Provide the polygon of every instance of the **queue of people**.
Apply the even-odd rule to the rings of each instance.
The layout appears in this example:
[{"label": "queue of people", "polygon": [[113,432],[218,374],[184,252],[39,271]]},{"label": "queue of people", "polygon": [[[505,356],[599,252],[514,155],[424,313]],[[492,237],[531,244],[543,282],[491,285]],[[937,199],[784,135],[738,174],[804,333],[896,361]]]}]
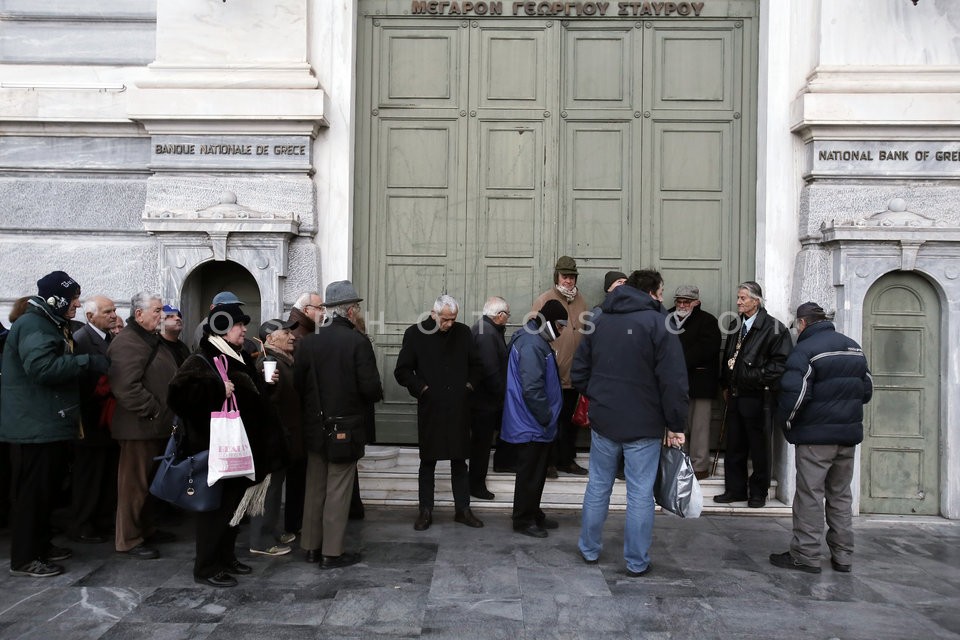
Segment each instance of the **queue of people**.
[{"label": "queue of people", "polygon": [[[827,542],[836,571],[850,571],[853,548],[850,518],[853,449],[862,439],[862,407],[873,391],[865,358],[856,343],[838,333],[817,304],[805,303],[797,312],[800,342],[795,348],[785,326],[766,312],[760,285],[749,280],[737,288],[737,315],[726,328],[700,306],[699,287],[680,285],[669,310],[663,306],[663,279],[657,271],[608,272],[600,304],[588,312],[573,257],[561,256],[554,266],[554,287],[541,294],[508,343],[509,303],[492,295],[473,329],[457,321],[460,303],[449,294],[438,296],[427,318],[407,328],[393,374],[416,400],[419,450],[419,506],[413,528],[422,532],[433,524],[436,463],[449,460],[456,522],[475,528],[485,526],[470,508],[471,499],[494,499],[486,484],[492,443],[497,442],[492,468],[516,473],[512,519],[515,532],[540,539],[559,526],[540,506],[546,480],[561,473],[588,476],[578,548],[584,563],[598,563],[612,485],[622,475],[628,488],[624,557],[631,578],[649,573],[654,508],[653,485],[661,444],[689,447],[698,480],[710,476],[709,443],[713,399],[722,388],[726,443],[724,490],[714,501],[763,507],[770,485],[769,444],[774,421],[797,447],[797,495],[794,502],[794,538],[789,551],[769,556],[775,566],[817,573],[826,499]],[[59,270],[38,280],[38,293],[15,306],[11,329],[0,328],[3,349],[0,391],[0,454],[10,461],[11,575],[39,577],[58,575],[73,551],[52,544],[51,513],[67,469],[73,474],[67,538],[81,544],[112,542],[117,553],[136,560],[154,560],[175,536],[159,527],[171,511],[148,492],[150,481],[172,431],[178,428],[186,455],[210,448],[210,415],[235,398],[256,465],[255,479],[223,478],[220,508],[196,514],[194,579],[209,586],[228,587],[253,570],[237,558],[238,523],[249,521],[249,552],[266,556],[288,555],[298,537],[305,559],[327,569],[351,566],[362,558],[345,538],[348,518],[363,518],[356,459],[327,459],[331,423],[354,425],[361,445],[376,441],[374,405],[383,398],[381,377],[365,326],[360,296],[350,281],[331,282],[324,295],[309,291],[299,297],[288,319],[263,322],[255,339],[242,301],[229,290],[216,294],[192,351],[182,340],[182,313],[149,290],[133,295],[124,328],[113,301],[99,293],[83,299],[84,324],[73,321],[81,305],[81,285]],[[590,469],[576,463],[575,406],[589,401]],[[843,396],[842,411],[813,395],[814,382]]]}]

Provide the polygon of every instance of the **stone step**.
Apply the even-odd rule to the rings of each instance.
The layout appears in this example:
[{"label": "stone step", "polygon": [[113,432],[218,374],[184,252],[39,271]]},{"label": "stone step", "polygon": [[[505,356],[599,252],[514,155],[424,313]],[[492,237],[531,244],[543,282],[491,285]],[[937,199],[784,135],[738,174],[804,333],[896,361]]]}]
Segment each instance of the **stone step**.
[{"label": "stone step", "polygon": [[[365,504],[417,507],[418,502],[418,479],[419,453],[414,447],[367,446],[367,454],[358,465],[362,497]],[[724,491],[721,460],[717,475],[699,482],[704,496],[704,514],[732,514],[758,516],[790,516],[791,508],[776,499],[774,482],[765,507],[758,509],[747,507],[746,502],[719,504],[713,502],[712,497]],[[546,480],[541,503],[544,510],[580,510],[588,476],[576,476],[560,473],[560,478]],[[471,508],[480,511],[511,510],[515,478],[512,473],[499,473],[492,471],[492,461],[486,487],[496,495],[492,501],[471,498]],[[437,463],[436,477],[435,506],[452,508],[454,504],[448,462],[441,461]],[[610,502],[610,511],[623,512],[626,508],[626,484],[618,480],[614,484]],[[585,468],[589,468],[589,454],[580,452],[576,461]]]}]

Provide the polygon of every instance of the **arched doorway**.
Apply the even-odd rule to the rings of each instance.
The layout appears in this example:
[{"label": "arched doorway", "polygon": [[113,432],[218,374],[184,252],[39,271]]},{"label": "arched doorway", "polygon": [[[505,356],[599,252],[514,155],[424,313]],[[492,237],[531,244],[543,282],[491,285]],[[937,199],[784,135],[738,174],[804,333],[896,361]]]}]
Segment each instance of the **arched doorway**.
[{"label": "arched doorway", "polygon": [[917,514],[936,515],[940,513],[940,465],[939,454],[941,406],[940,389],[941,352],[941,317],[939,297],[934,289],[925,279],[912,273],[896,272],[883,277],[872,286],[866,296],[863,309],[863,340],[873,376],[874,392],[872,402],[865,407],[865,436],[861,451],[861,488],[860,511],[864,513]]},{"label": "arched doorway", "polygon": [[209,310],[212,299],[218,292],[226,290],[234,292],[244,304],[244,310],[251,318],[252,333],[265,320],[261,315],[261,296],[260,289],[255,279],[243,266],[231,261],[210,261],[200,265],[188,275],[183,285],[180,306],[183,313],[184,325],[184,341],[194,347],[196,339],[194,332]]}]

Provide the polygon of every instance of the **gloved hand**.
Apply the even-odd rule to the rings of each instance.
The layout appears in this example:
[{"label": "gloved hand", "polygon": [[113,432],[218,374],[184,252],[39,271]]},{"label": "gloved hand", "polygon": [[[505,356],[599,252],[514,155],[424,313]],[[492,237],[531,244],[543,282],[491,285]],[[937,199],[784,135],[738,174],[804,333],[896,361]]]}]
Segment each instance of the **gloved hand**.
[{"label": "gloved hand", "polygon": [[88,369],[93,372],[100,374],[105,374],[108,372],[110,361],[106,356],[98,354],[89,354]]}]

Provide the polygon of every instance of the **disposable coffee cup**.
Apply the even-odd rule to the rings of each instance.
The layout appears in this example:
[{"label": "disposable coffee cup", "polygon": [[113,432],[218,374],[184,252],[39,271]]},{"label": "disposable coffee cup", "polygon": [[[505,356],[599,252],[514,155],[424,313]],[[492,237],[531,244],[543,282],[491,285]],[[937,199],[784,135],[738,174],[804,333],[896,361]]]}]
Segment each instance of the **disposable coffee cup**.
[{"label": "disposable coffee cup", "polygon": [[277,365],[277,361],[268,360],[263,361],[263,370],[264,378],[266,382],[272,382],[273,376],[276,371]]}]

